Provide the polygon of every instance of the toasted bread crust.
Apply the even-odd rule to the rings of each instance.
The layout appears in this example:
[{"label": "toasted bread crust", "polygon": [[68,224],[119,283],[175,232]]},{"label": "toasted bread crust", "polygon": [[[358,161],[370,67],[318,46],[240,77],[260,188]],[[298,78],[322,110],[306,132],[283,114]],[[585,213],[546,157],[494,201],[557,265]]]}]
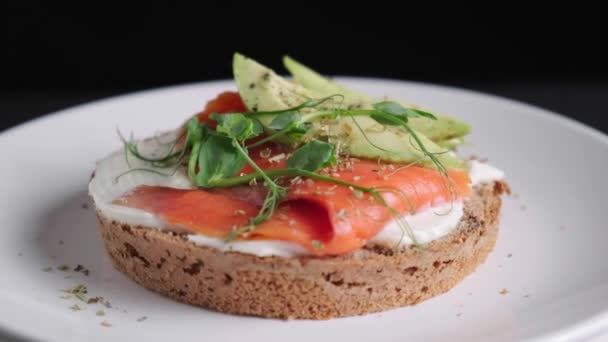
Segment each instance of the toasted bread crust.
[{"label": "toasted bread crust", "polygon": [[98,211],[98,221],[106,249],[115,267],[144,287],[183,302],[222,312],[276,318],[323,319],[364,314],[417,303],[449,290],[484,261],[497,240],[499,214],[501,203],[500,194],[508,189],[506,184],[499,182],[476,188],[474,195],[465,202],[465,213],[457,229],[452,233],[421,248],[409,248],[398,251],[380,246],[368,246],[344,256],[328,257],[303,256],[291,258],[258,256],[233,252],[222,252],[214,248],[195,245],[179,235],[139,226],[131,226],[107,219]]}]

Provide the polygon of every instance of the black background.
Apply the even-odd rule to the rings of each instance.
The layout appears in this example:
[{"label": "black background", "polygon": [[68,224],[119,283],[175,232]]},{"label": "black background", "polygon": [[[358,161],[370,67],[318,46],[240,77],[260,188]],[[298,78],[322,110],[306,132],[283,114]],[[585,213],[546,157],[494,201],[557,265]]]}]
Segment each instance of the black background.
[{"label": "black background", "polygon": [[520,12],[508,13],[496,5],[493,15],[473,13],[457,14],[443,8],[441,17],[434,9],[403,12],[395,7],[358,7],[358,13],[345,14],[323,7],[305,6],[297,2],[284,2],[282,7],[254,12],[235,3],[216,8],[186,9],[176,5],[151,8],[128,9],[122,6],[93,6],[74,13],[53,5],[31,4],[10,7],[1,13],[2,43],[0,71],[0,130],[55,110],[96,99],[126,92],[167,85],[231,77],[230,62],[233,51],[240,51],[280,71],[280,57],[287,53],[324,73],[342,75],[384,77],[438,83],[480,90],[524,101],[562,113],[607,132],[606,106],[608,94],[608,72],[605,48],[607,31],[601,21],[592,19],[589,12],[582,14],[571,12],[560,18],[548,13],[526,17]]}]

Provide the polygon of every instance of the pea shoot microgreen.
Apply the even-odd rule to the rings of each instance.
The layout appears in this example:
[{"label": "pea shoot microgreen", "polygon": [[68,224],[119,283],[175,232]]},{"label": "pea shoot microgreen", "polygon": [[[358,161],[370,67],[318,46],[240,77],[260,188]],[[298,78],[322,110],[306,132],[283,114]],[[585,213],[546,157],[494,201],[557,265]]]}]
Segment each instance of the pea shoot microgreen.
[{"label": "pea shoot microgreen", "polygon": [[285,164],[288,168],[299,169],[313,172],[337,163],[336,157],[334,153],[334,146],[331,144],[317,140],[312,140],[294,151]]}]

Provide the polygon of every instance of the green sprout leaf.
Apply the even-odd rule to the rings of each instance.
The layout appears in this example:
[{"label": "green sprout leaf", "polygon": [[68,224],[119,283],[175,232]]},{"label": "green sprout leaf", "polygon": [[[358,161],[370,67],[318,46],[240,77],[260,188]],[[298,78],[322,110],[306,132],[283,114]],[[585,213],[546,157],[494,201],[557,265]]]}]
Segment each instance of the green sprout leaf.
[{"label": "green sprout leaf", "polygon": [[[407,123],[409,118],[423,117],[435,120],[437,119],[433,114],[420,110],[405,107],[398,103],[393,101],[384,101],[373,104],[373,106],[376,110],[386,114],[389,114],[398,118],[405,123]],[[394,121],[386,120],[380,116],[376,115],[371,115],[375,120],[382,124],[389,125],[393,125],[397,124]]]},{"label": "green sprout leaf", "polygon": [[296,111],[288,111],[278,115],[272,120],[268,126],[270,129],[279,131],[284,130],[292,126],[297,124],[301,118],[300,114]]},{"label": "green sprout leaf", "polygon": [[299,112],[292,110],[277,114],[268,126],[269,129],[275,130],[275,132],[259,140],[252,144],[248,145],[249,148],[261,145],[270,141],[274,141],[282,137],[287,135],[297,140],[305,133],[309,130],[312,125],[310,122],[304,122]]},{"label": "green sprout leaf", "polygon": [[219,180],[233,176],[243,168],[247,160],[240,154],[237,148],[233,143],[235,140],[222,135],[212,134],[200,145],[200,150],[198,160],[199,171],[194,178],[196,184],[203,187],[213,187],[213,184]]},{"label": "green sprout leaf", "polygon": [[398,116],[407,116],[407,109],[400,104],[396,102],[390,101],[382,101],[384,102],[380,102],[373,104],[374,109],[390,114]]},{"label": "green sprout leaf", "polygon": [[297,149],[289,158],[286,163],[287,167],[290,168],[300,169],[313,172],[315,171],[336,163],[336,158],[334,154],[334,146],[328,143],[317,140],[313,140]]},{"label": "green sprout leaf", "polygon": [[187,135],[185,144],[182,150],[184,152],[187,148],[191,148],[190,155],[188,161],[188,174],[190,178],[194,180],[196,175],[196,167],[202,142],[208,133],[208,128],[205,124],[201,124],[197,118],[195,117],[188,122],[186,126],[187,130]]},{"label": "green sprout leaf", "polygon": [[232,113],[219,115],[214,112],[211,116],[212,119],[218,122],[216,130],[218,133],[222,133],[232,138],[235,138],[240,141],[252,138],[262,133],[263,129],[260,123],[256,120],[239,113]]},{"label": "green sprout leaf", "polygon": [[[409,115],[412,117],[424,117],[433,120],[437,120],[437,117],[433,114],[422,110],[409,108],[408,110],[411,114]],[[415,112],[416,116],[412,116]]]},{"label": "green sprout leaf", "polygon": [[208,127],[204,124],[201,124],[196,117],[187,122],[186,126],[187,132],[187,137],[186,148],[191,146],[195,141],[200,141],[203,137],[205,130]]}]

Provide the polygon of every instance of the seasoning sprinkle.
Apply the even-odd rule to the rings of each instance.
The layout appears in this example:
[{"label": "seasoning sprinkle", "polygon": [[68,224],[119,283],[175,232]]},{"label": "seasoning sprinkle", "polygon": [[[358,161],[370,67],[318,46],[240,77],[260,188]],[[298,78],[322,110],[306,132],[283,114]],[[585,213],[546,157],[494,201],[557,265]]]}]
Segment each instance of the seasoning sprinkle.
[{"label": "seasoning sprinkle", "polygon": [[73,270],[73,271],[82,273],[83,274],[86,276],[88,276],[90,275],[90,271],[82,265],[78,264]]},{"label": "seasoning sprinkle", "polygon": [[75,312],[78,311],[80,311],[84,309],[77,304],[75,304],[71,306],[68,308]]},{"label": "seasoning sprinkle", "polygon": [[268,159],[270,157],[271,153],[272,152],[270,148],[265,148],[265,149],[259,152],[260,157],[265,158],[263,159]]},{"label": "seasoning sprinkle", "polygon": [[281,160],[286,158],[286,157],[285,153],[281,153],[267,159],[271,163],[277,163]]},{"label": "seasoning sprinkle", "polygon": [[87,300],[87,304],[95,304],[101,302],[103,302],[103,297],[100,297],[99,296],[90,298]]},{"label": "seasoning sprinkle", "polygon": [[62,291],[64,292],[72,295],[83,302],[87,303],[89,301],[88,300],[85,295],[87,294],[87,288],[86,286],[82,284],[78,284],[70,288]]},{"label": "seasoning sprinkle", "polygon": [[312,240],[311,243],[312,247],[315,249],[319,250],[324,248],[325,247],[324,243],[318,240]]},{"label": "seasoning sprinkle", "polygon": [[348,188],[351,190],[351,191],[354,197],[359,200],[364,198],[364,193],[362,191],[355,189],[352,186]]}]

